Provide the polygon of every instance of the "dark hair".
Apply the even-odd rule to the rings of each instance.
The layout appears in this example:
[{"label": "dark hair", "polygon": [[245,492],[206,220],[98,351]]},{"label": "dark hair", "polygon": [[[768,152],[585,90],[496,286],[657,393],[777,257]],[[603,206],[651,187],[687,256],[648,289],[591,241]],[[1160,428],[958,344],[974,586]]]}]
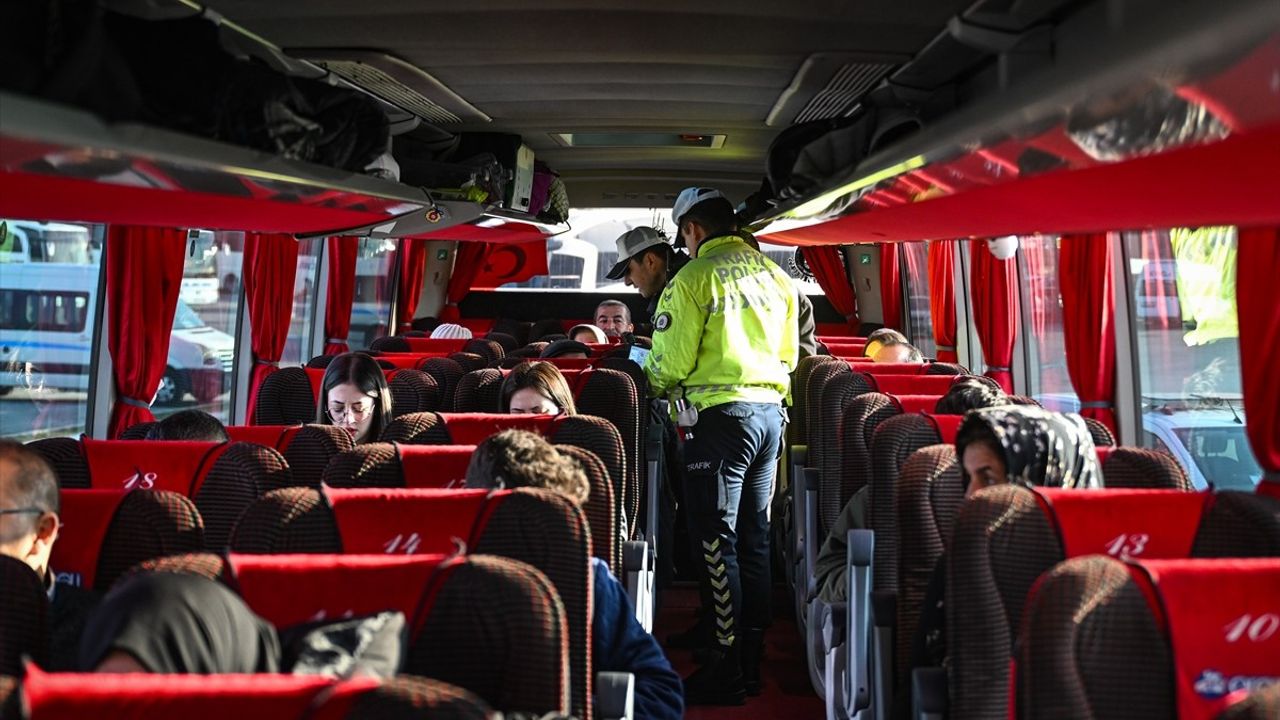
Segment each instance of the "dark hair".
[{"label": "dark hair", "polygon": [[642,261],[644,257],[651,254],[657,256],[669,265],[672,261],[675,251],[672,246],[664,242],[660,244],[649,246],[630,258],[638,263]]},{"label": "dark hair", "polygon": [[1011,404],[1009,398],[1000,388],[993,383],[984,382],[987,378],[978,379],[975,375],[956,380],[946,394],[937,402],[934,413],[963,415],[970,410]]},{"label": "dark hair", "polygon": [[547,362],[525,362],[513,368],[502,384],[500,392],[500,412],[506,413],[510,411],[511,397],[520,390],[530,388],[552,401],[566,415],[576,414],[576,407],[566,379],[556,366]]},{"label": "dark hair", "polygon": [[909,342],[891,337],[881,341],[880,348],[877,349],[877,354],[885,348],[897,347],[902,346],[908,348],[909,352],[905,362],[923,362],[924,358],[920,350]]},{"label": "dark hair", "polygon": [[584,353],[588,358],[592,354],[590,348],[581,342],[569,339],[555,341],[551,343],[539,353],[539,358],[553,358],[572,353]]},{"label": "dark hair", "polygon": [[146,440],[228,442],[229,437],[222,422],[208,413],[197,409],[187,409],[166,417],[152,425],[146,436]]},{"label": "dark hair", "polygon": [[619,307],[623,309],[627,323],[632,323],[632,316],[630,307],[623,301],[615,299],[607,299],[600,302],[597,306],[593,319],[599,318],[599,310],[604,307]]},{"label": "dark hair", "polygon": [[[60,500],[58,483],[56,474],[44,457],[14,440],[0,440],[0,462],[7,462],[15,465],[15,471],[3,473],[11,485],[4,490],[17,507],[36,507],[56,514],[60,512]],[[40,516],[30,515],[32,528],[38,520]]]},{"label": "dark hair", "polygon": [[882,327],[868,334],[866,341],[868,345],[875,341],[884,344],[891,340],[902,343],[909,343],[908,338],[901,332],[892,328]]},{"label": "dark hair", "polygon": [[1003,459],[1005,455],[1004,448],[990,425],[981,417],[977,414],[968,414],[961,423],[957,432],[955,444],[956,450],[956,460],[961,466],[960,471],[963,484],[967,487],[969,483],[969,479],[963,468],[963,457],[965,449],[970,445],[979,443],[988,445],[992,452]]},{"label": "dark hair", "polygon": [[322,381],[317,406],[317,423],[328,425],[333,424],[327,410],[328,394],[331,389],[342,384],[351,383],[364,393],[376,396],[372,421],[369,431],[369,437],[376,440],[392,418],[392,400],[383,369],[372,356],[359,352],[348,352],[335,357],[326,368]]},{"label": "dark hair", "polygon": [[467,470],[466,483],[469,488],[500,489],[523,487],[539,487],[561,492],[577,505],[585,504],[590,491],[590,485],[586,474],[579,462],[573,457],[559,453],[552,445],[539,435],[527,431],[511,429],[494,435],[481,442],[473,453]]},{"label": "dark hair", "polygon": [[[729,234],[735,231],[738,227],[738,220],[733,207],[728,200],[722,197],[701,201],[693,206],[678,220],[681,226],[687,222],[697,222],[707,233],[708,239]],[[676,227],[677,235],[681,227]]]}]

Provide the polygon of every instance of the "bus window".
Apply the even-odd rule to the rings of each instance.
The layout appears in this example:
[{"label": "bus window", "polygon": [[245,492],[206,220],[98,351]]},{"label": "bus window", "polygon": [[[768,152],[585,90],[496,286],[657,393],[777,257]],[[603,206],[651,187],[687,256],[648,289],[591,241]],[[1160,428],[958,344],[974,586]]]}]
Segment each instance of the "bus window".
[{"label": "bus window", "polygon": [[910,340],[927,357],[936,357],[936,349],[932,324],[928,267],[928,243],[924,242],[900,243],[900,250],[906,271],[906,287],[908,295],[908,328]]},{"label": "bus window", "polygon": [[1067,368],[1061,289],[1058,274],[1060,237],[1039,235],[1019,238],[1018,267],[1024,294],[1022,298],[1023,344],[1029,371],[1031,396],[1047,408],[1055,411],[1076,412],[1080,408]]},{"label": "bus window", "polygon": [[181,285],[180,296],[184,302],[196,306],[212,305],[220,301],[217,257],[219,249],[213,232],[202,230],[191,230],[188,234],[183,277]]},{"label": "bus window", "polygon": [[1198,489],[1212,483],[1219,488],[1249,488],[1261,478],[1261,471],[1250,453],[1245,439],[1235,294],[1237,236],[1235,227],[1205,227],[1126,233],[1125,241],[1134,301],[1133,310],[1140,374],[1144,430],[1164,443],[1187,471]]},{"label": "bus window", "polygon": [[[0,436],[25,441],[58,436],[76,436],[85,432],[93,335],[98,298],[101,253],[91,252],[90,237],[100,247],[103,227],[5,220],[6,241],[0,247],[0,259],[10,268],[0,272]],[[24,263],[20,269],[8,264]]]},{"label": "bus window", "polygon": [[312,316],[316,312],[315,291],[318,281],[317,274],[319,270],[319,252],[325,240],[317,238],[299,240],[299,251],[295,278],[291,322],[284,350],[280,362],[281,366],[303,365],[311,358],[313,341],[312,332]]},{"label": "bus window", "polygon": [[356,273],[349,338],[349,345],[352,350],[367,349],[374,340],[387,334],[390,323],[390,284],[392,264],[395,258],[396,242],[392,240],[366,239],[359,240],[356,265]]}]

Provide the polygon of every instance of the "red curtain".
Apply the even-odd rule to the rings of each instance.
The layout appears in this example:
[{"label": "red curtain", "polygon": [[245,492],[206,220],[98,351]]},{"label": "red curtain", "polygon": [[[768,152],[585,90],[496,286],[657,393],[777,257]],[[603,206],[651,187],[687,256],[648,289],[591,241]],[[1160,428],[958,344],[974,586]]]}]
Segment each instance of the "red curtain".
[{"label": "red curtain", "polygon": [[1081,414],[1105,423],[1115,434],[1117,430],[1114,409],[1116,358],[1112,243],[1106,233],[1064,236],[1059,247],[1058,276],[1062,300],[1063,326],[1067,365],[1072,385],[1081,403]]},{"label": "red curtain", "polygon": [[1276,301],[1276,284],[1280,274],[1280,228],[1242,228],[1239,233],[1239,244],[1236,286],[1243,393],[1246,410],[1246,429],[1253,452],[1264,471],[1264,478],[1271,493],[1276,494],[1280,484],[1280,373],[1276,373],[1276,358],[1280,356],[1280,306]]},{"label": "red curtain", "polygon": [[397,254],[399,267],[396,320],[397,332],[402,332],[411,328],[421,294],[422,282],[424,277],[427,246],[427,240],[415,238],[401,239]]},{"label": "red curtain", "polygon": [[350,331],[352,307],[354,297],[356,268],[359,239],[354,237],[330,237],[327,242],[328,262],[328,294],[324,325],[326,340],[324,355],[336,355],[349,351],[348,335]]},{"label": "red curtain", "polygon": [[897,243],[879,243],[880,251],[880,288],[883,322],[885,326],[899,330],[903,329],[902,316],[902,296],[900,262],[901,253]]},{"label": "red curtain", "polygon": [[970,241],[972,253],[971,286],[975,324],[987,366],[986,375],[996,380],[1008,392],[1012,392],[1011,366],[1017,329],[1017,284],[1015,259],[999,260],[992,255],[985,241]]},{"label": "red curtain", "polygon": [[245,239],[243,275],[251,333],[251,346],[254,363],[250,386],[247,418],[252,425],[255,412],[258,389],[265,378],[276,370],[284,349],[290,326],[299,249],[299,244],[291,235],[248,233]]},{"label": "red curtain", "polygon": [[827,245],[818,247],[803,247],[802,252],[805,260],[828,300],[836,311],[845,317],[850,328],[855,331],[859,322],[856,298],[843,261],[843,248],[839,246]]},{"label": "red curtain", "polygon": [[954,283],[954,255],[955,241],[947,240],[929,241],[927,266],[929,279],[931,323],[939,361],[955,362],[959,359],[956,350],[957,338],[957,328]]},{"label": "red curtain", "polygon": [[183,276],[187,231],[169,228],[113,225],[109,227],[106,251],[108,330],[108,349],[112,359],[116,398],[108,428],[108,437],[116,438],[131,425],[154,420],[149,407],[165,371],[171,334]]},{"label": "red curtain", "polygon": [[446,292],[446,303],[440,314],[440,320],[455,322],[461,318],[458,305],[469,292],[484,266],[491,247],[488,243],[478,242],[458,242],[455,261]]}]

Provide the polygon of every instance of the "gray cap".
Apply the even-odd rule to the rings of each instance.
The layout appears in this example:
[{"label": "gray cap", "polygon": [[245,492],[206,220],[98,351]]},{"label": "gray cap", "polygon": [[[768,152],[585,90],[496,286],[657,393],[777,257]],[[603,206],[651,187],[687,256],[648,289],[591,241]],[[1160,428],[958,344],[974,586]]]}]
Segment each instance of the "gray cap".
[{"label": "gray cap", "polygon": [[605,277],[611,280],[619,280],[623,278],[627,264],[630,259],[646,249],[654,246],[667,244],[666,238],[655,228],[647,226],[640,226],[630,230],[618,237],[616,241],[618,256],[618,261]]}]

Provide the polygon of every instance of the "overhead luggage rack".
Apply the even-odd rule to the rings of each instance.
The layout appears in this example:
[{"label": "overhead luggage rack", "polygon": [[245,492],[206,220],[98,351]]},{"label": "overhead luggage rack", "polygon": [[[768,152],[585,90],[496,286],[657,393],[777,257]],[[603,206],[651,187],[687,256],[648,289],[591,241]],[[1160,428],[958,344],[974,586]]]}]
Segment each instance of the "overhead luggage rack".
[{"label": "overhead luggage rack", "polygon": [[346,234],[398,237],[423,234],[476,220],[486,209],[476,202],[433,200],[425,191],[400,183],[284,158],[276,155],[144,125],[105,123],[90,113],[12,93],[0,92],[0,215],[57,220],[161,225],[313,235]]}]

